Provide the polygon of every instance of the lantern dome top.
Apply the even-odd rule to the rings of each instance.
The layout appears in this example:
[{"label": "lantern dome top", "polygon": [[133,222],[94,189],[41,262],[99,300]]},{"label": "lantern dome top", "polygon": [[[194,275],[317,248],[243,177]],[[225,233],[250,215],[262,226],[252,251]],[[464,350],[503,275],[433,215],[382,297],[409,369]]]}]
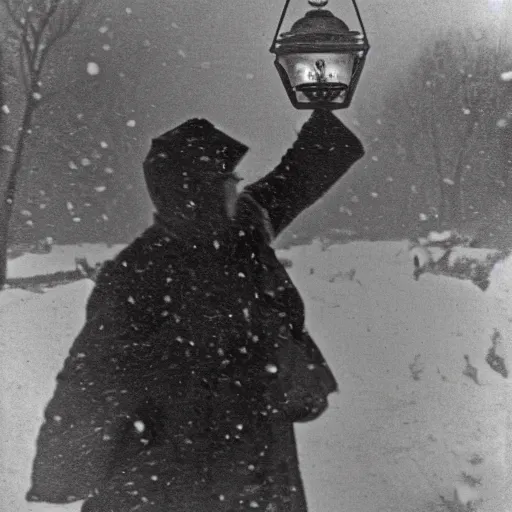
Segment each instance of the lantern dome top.
[{"label": "lantern dome top", "polygon": [[282,37],[311,36],[315,34],[322,34],[336,36],[347,35],[351,32],[345,22],[333,15],[333,13],[327,10],[321,9],[315,9],[307,12],[304,17],[301,18],[294,23],[290,31],[282,34]]}]

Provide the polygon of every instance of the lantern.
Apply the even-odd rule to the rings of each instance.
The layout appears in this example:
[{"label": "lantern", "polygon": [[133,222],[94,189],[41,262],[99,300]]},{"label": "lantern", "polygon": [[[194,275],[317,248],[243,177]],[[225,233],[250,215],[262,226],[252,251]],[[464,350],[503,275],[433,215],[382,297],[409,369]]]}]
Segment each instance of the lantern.
[{"label": "lantern", "polygon": [[350,104],[363,69],[369,46],[361,16],[355,0],[351,0],[362,32],[350,30],[346,23],[324,8],[329,0],[308,0],[309,5],[315,7],[293,24],[290,31],[279,34],[290,0],[286,1],[270,51],[276,55],[275,64],[287,93],[294,107],[298,109],[310,109],[323,108],[333,110],[347,108]]}]

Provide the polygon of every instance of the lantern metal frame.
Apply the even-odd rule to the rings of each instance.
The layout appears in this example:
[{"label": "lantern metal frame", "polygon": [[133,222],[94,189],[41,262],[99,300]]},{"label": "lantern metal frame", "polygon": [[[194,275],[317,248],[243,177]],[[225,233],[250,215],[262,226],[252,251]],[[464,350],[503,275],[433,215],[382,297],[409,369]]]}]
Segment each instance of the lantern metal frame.
[{"label": "lantern metal frame", "polygon": [[[349,107],[352,100],[363,70],[368,52],[370,48],[364,24],[356,0],[350,0],[355,11],[361,31],[349,31],[333,35],[321,33],[295,34],[291,32],[280,34],[291,0],[285,0],[285,4],[269,51],[276,55],[274,63],[289,98],[295,108],[301,110],[309,110],[319,108],[331,110],[343,109]],[[342,102],[336,102],[329,100],[319,100],[312,102],[302,102],[298,100],[296,90],[292,85],[287,72],[279,61],[279,57],[287,54],[301,54],[326,53],[352,55],[354,60],[351,77],[348,86],[344,88],[346,92]],[[328,96],[330,90],[341,89],[339,84],[324,84],[323,88]],[[304,85],[301,89],[314,88],[316,84]],[[328,11],[324,10],[336,20],[344,24],[341,20]]]}]

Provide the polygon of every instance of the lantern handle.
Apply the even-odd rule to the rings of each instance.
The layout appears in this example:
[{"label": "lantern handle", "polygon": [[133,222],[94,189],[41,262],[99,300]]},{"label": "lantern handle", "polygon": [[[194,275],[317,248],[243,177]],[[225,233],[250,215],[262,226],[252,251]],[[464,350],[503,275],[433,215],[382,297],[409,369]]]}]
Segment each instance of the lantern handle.
[{"label": "lantern handle", "polygon": [[365,28],[363,22],[360,12],[360,11],[356,2],[356,0],[352,0],[353,5],[357,15],[359,24],[360,24],[364,37],[365,42],[367,42],[367,36]]},{"label": "lantern handle", "polygon": [[[272,53],[275,49],[277,40],[278,37],[291,0],[286,0],[274,37],[272,43],[270,50]],[[360,11],[358,6],[355,0],[351,0],[356,13],[360,26],[362,30],[365,42],[367,42],[367,35]]]},{"label": "lantern handle", "polygon": [[281,14],[281,16],[274,36],[270,50],[272,52],[275,48],[276,42],[280,32],[282,24],[286,15],[287,10],[289,6],[291,0],[286,0],[284,8]]}]

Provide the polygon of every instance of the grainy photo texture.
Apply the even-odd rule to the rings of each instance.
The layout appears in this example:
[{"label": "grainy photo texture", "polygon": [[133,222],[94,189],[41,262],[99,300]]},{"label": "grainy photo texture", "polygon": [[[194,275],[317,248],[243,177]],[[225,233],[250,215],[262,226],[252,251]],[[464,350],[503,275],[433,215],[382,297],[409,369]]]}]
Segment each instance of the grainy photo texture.
[{"label": "grainy photo texture", "polygon": [[510,388],[512,319],[512,0],[196,0],[0,0],[0,432],[0,512],[512,512],[512,392]]}]

